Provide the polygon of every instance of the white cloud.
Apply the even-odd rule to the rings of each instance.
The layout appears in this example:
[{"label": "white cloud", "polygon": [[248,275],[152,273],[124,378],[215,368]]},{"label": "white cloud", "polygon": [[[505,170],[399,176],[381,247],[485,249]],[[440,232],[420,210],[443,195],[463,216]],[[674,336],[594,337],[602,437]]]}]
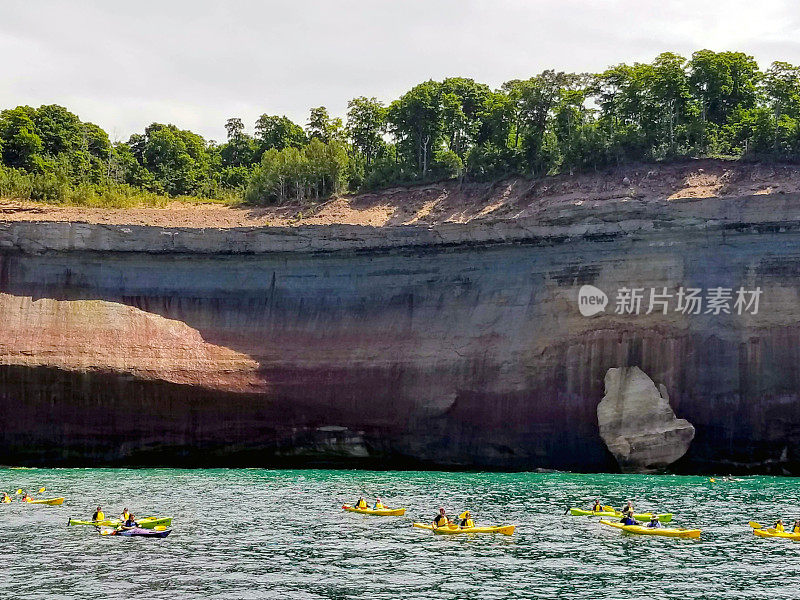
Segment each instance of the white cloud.
[{"label": "white cloud", "polygon": [[591,72],[619,62],[648,61],[666,49],[687,55],[699,48],[742,50],[754,55],[764,67],[774,59],[800,63],[800,13],[792,0],[732,1],[692,0],[405,0],[401,2],[381,0],[204,1],[87,1],[80,2],[3,0],[0,16],[0,107],[58,102],[122,138],[154,121],[167,121],[219,140],[224,137],[224,119],[238,115],[250,124],[263,112],[285,114],[303,124],[309,108],[323,104],[338,115],[344,112],[347,100],[358,95],[374,95],[389,101],[422,80],[457,75],[471,77],[496,86],[509,79],[530,76],[546,68]]}]

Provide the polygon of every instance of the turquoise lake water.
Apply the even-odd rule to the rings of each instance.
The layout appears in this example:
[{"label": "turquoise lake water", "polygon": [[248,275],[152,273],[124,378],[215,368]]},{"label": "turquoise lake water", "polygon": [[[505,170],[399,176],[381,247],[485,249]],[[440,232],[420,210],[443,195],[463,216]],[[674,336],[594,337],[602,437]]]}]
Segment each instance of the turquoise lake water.
[{"label": "turquoise lake water", "polygon": [[[800,488],[795,478],[747,477],[740,481],[711,483],[706,477],[513,473],[378,472],[334,470],[0,469],[0,490],[48,488],[44,496],[65,496],[64,506],[0,505],[0,598],[283,598],[298,599],[625,598],[709,598],[776,599],[800,597],[800,542],[755,538],[746,522],[800,518]],[[562,516],[568,506],[588,506],[596,496],[616,506],[631,498],[638,509],[675,513],[674,525],[703,528],[699,541],[626,535],[599,524],[597,518]],[[67,526],[68,517],[88,519],[98,503],[109,516],[127,506],[136,513],[174,516],[172,535],[165,539],[102,537],[90,526]],[[517,524],[514,536],[439,536],[411,527],[412,521],[431,520],[440,504],[455,513],[469,507],[480,524]],[[339,507],[363,494],[371,501],[378,495],[391,507],[408,507],[405,517],[368,517],[342,511]]]}]

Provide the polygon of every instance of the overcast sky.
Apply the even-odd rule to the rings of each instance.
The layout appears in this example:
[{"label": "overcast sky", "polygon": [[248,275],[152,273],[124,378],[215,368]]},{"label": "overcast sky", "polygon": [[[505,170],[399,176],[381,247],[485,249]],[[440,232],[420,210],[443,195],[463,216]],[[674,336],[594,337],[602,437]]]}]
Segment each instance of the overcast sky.
[{"label": "overcast sky", "polygon": [[660,51],[676,51],[688,57],[696,49],[742,50],[755,56],[763,68],[776,59],[800,64],[800,3],[796,0],[269,0],[255,1],[217,0],[117,0],[75,1],[0,0],[0,108],[58,102],[107,130],[114,139],[123,139],[154,121],[173,123],[219,141],[224,139],[224,121],[230,116],[242,117],[249,130],[260,113],[283,114],[304,125],[310,106],[326,105],[333,114],[343,115],[349,98],[366,94],[389,102],[420,81],[464,75],[497,87],[508,79],[527,78],[547,68],[572,71],[597,71],[618,62],[651,61]]}]

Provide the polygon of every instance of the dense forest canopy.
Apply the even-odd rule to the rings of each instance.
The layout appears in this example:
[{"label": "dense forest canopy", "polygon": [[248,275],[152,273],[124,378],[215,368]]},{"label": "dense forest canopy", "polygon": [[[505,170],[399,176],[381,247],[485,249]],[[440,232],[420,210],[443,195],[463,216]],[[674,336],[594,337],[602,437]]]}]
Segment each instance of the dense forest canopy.
[{"label": "dense forest canopy", "polygon": [[492,180],[512,175],[536,177],[551,173],[601,168],[629,162],[705,156],[757,157],[762,160],[800,159],[800,67],[777,61],[764,71],[746,53],[700,50],[688,58],[665,52],[650,63],[619,64],[595,75],[545,71],[529,79],[508,81],[498,89],[462,77],[420,83],[387,106],[375,98],[357,97],[350,101],[344,119],[330,115],[324,106],[312,108],[305,128],[284,116],[264,114],[257,119],[250,135],[239,117],[226,121],[227,140],[220,144],[170,124],[154,123],[125,142],[111,143],[106,132],[58,105],[20,106],[0,112],[0,195],[54,201],[64,201],[141,193],[212,198],[237,196],[257,205],[320,198],[343,192],[442,179]]}]

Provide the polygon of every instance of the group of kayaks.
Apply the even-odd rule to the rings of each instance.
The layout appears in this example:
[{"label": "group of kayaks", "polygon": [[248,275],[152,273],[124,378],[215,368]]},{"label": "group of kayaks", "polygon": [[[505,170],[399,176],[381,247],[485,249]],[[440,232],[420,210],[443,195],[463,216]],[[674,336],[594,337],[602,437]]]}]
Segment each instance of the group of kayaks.
[{"label": "group of kayaks", "polygon": [[[100,517],[90,520],[68,519],[68,525],[84,525],[93,526],[102,535],[113,535],[127,537],[139,537],[162,538],[167,537],[171,532],[170,528],[172,521],[172,517],[153,516],[137,519],[127,526],[123,519],[107,519],[103,513],[94,513]],[[19,489],[14,496],[4,492],[0,497],[0,504],[9,504],[13,502],[15,496],[21,496],[19,502],[24,504],[58,506],[64,503],[64,497],[48,498],[35,498],[34,495]],[[45,492],[44,486],[35,494],[41,494]]]},{"label": "group of kayaks", "polygon": [[[446,519],[438,526],[433,522],[429,523],[413,522],[412,527],[430,531],[437,535],[478,534],[494,534],[513,535],[516,525],[476,526],[466,511],[458,516],[463,520],[467,519],[469,525],[465,526],[455,522],[450,522]],[[342,509],[349,512],[375,516],[404,516],[406,508],[391,509],[376,502],[375,507],[343,505]]]},{"label": "group of kayaks", "polygon": [[144,517],[136,520],[136,526],[130,527],[126,527],[124,522],[120,519],[81,520],[73,519],[68,519],[68,525],[85,525],[97,527],[101,535],[115,535],[131,537],[141,537],[162,538],[166,537],[171,533],[171,529],[167,529],[171,526],[172,521],[172,517]]},{"label": "group of kayaks", "polygon": [[[633,513],[630,503],[624,512],[616,510],[609,506],[601,506],[602,510],[591,509],[569,508],[568,512],[574,516],[595,516],[602,517],[599,522],[603,525],[620,530],[625,533],[676,538],[683,538],[696,539],[700,537],[702,529],[692,528],[663,527],[662,523],[670,523],[673,517],[672,513]],[[757,537],[768,537],[781,538],[800,541],[800,521],[796,522],[792,532],[786,532],[780,519],[774,527],[763,528],[759,523],[752,521],[748,522]],[[645,521],[649,523],[645,525],[637,521]],[[610,518],[623,520],[610,520]]]},{"label": "group of kayaks", "polygon": [[4,492],[0,495],[0,504],[9,504],[13,502],[16,496],[22,496],[18,499],[21,503],[35,505],[46,505],[55,506],[63,504],[64,500],[64,497],[46,498],[37,498],[34,496],[43,494],[47,489],[44,486],[34,493],[25,492],[21,489],[18,489],[15,494],[11,494]]}]

